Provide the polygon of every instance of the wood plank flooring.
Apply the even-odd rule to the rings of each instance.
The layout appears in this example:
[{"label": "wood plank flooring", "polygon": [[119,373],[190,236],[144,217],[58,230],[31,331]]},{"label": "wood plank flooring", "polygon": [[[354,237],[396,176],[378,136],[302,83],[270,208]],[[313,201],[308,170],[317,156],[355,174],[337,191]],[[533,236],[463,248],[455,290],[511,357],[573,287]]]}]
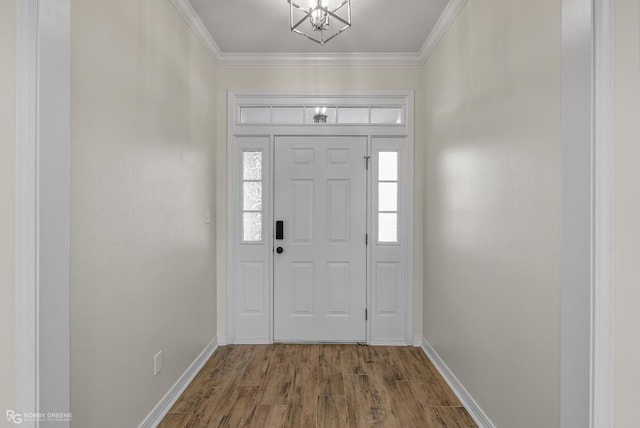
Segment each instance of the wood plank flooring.
[{"label": "wood plank flooring", "polygon": [[404,428],[477,427],[435,368],[417,347],[374,347],[354,345],[334,345],[330,344],[306,345],[275,344],[271,345],[235,345],[219,347],[178,400],[158,427],[165,428],[235,427],[331,427],[398,427]]}]

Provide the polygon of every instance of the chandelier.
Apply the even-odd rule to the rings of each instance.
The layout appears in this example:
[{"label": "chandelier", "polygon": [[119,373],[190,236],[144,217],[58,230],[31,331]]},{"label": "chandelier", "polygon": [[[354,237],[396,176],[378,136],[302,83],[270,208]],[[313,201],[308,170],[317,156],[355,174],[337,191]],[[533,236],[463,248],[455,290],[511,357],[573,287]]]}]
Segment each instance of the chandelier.
[{"label": "chandelier", "polygon": [[327,121],[328,115],[326,114],[327,108],[325,107],[319,108],[321,107],[316,107],[315,114],[313,117],[314,121],[314,123],[326,123]]},{"label": "chandelier", "polygon": [[[292,0],[287,0],[290,6],[290,25],[291,31],[301,35],[321,45],[325,44],[346,30],[351,27],[351,13],[350,0],[338,0],[338,4],[335,8],[331,9],[328,4],[330,0],[309,0],[309,7],[305,8],[297,4]],[[330,26],[330,22],[336,22],[332,32]]]}]

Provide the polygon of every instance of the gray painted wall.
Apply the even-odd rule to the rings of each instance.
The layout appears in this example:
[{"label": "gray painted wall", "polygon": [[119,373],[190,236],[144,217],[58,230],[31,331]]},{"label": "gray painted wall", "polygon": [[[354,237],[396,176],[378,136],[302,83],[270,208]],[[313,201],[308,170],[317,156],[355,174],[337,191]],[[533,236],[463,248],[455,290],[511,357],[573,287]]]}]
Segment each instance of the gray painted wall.
[{"label": "gray painted wall", "polygon": [[496,426],[525,428],[556,427],[560,425],[560,278],[561,160],[561,9],[559,1],[498,0],[468,0],[425,65],[425,164],[424,269],[424,336]]}]

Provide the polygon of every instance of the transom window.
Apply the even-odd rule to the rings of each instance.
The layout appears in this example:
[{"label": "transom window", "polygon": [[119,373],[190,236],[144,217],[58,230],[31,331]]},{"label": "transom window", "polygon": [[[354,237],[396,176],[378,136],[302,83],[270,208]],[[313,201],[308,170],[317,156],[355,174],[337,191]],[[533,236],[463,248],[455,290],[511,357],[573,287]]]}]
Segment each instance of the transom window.
[{"label": "transom window", "polygon": [[[404,107],[344,106],[318,105],[320,106],[241,106],[239,110],[238,124],[243,125],[360,125],[405,125]],[[319,112],[326,116],[326,122],[319,123],[314,118]]]}]

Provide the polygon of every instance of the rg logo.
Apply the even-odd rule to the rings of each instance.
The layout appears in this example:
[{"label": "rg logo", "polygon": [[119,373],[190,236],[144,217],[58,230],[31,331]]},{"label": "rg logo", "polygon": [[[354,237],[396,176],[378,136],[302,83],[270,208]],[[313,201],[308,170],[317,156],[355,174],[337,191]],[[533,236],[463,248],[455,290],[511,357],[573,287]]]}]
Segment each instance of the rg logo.
[{"label": "rg logo", "polygon": [[22,415],[19,413],[17,413],[13,410],[7,410],[6,413],[7,420],[8,422],[12,422],[15,424],[20,424],[22,421]]}]

